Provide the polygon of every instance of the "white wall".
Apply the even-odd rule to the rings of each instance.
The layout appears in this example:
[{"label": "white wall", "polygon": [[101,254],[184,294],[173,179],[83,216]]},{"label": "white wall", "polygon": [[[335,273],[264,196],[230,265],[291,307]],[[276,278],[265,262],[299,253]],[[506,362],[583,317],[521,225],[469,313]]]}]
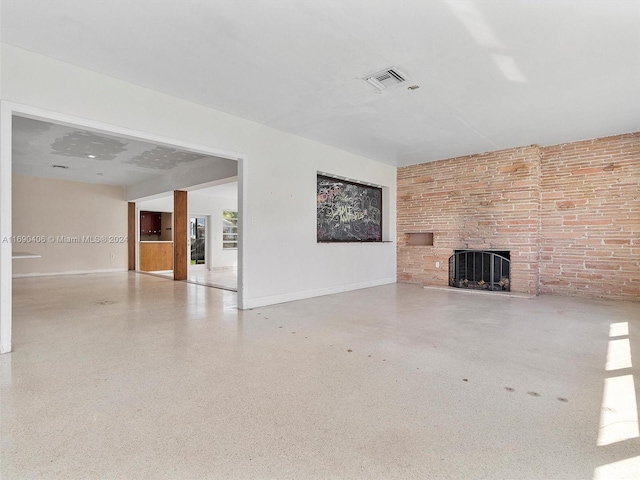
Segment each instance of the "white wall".
[{"label": "white wall", "polygon": [[127,271],[127,205],[124,188],[118,187],[14,175],[12,179],[12,230],[14,238],[13,249],[38,254],[42,258],[13,260],[13,276],[106,271]]},{"label": "white wall", "polygon": [[395,243],[316,244],[316,172],[322,171],[387,187],[385,225],[385,239],[395,240],[395,223],[396,171],[393,167],[279,131],[214,110],[57,61],[11,46],[3,45],[2,64],[2,100],[100,123],[173,139],[177,142],[191,143],[243,154],[240,170],[241,197],[240,202],[242,238],[241,261],[240,307],[246,308],[369,286],[394,282],[396,276]]},{"label": "white wall", "polygon": [[[11,351],[12,324],[12,244],[4,241],[4,237],[11,236],[11,164],[9,160],[11,156],[11,113],[3,101],[0,105],[0,353],[6,353]],[[2,98],[2,73],[3,69],[2,52],[0,47],[0,102]]]},{"label": "white wall", "polygon": [[132,202],[139,199],[184,189],[195,185],[220,183],[231,177],[236,177],[238,170],[238,161],[225,158],[212,158],[208,157],[179,165],[166,174],[127,187],[127,199]]}]

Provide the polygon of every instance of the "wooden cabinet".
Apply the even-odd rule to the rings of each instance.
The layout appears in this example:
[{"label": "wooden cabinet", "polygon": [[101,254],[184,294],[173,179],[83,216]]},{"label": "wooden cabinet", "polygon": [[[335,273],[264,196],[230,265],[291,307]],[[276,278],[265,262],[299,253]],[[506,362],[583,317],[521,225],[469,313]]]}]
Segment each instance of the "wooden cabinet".
[{"label": "wooden cabinet", "polygon": [[162,215],[160,212],[140,211],[140,235],[161,235],[162,231]]},{"label": "wooden cabinet", "polygon": [[140,242],[140,271],[168,271],[173,269],[173,243],[169,242]]}]

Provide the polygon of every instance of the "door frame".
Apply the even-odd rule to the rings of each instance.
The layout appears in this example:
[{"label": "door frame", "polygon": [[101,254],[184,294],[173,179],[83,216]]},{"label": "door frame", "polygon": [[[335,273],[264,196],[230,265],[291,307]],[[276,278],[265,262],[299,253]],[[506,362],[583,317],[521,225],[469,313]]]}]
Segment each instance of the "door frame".
[{"label": "door frame", "polygon": [[[12,204],[11,200],[12,182],[12,117],[16,115],[43,121],[47,121],[112,135],[174,147],[197,153],[225,158],[237,161],[239,227],[237,304],[239,309],[245,309],[244,299],[247,288],[244,259],[245,255],[244,240],[245,225],[243,213],[247,198],[248,155],[151,133],[35,107],[0,99],[0,238],[12,238]],[[0,242],[0,318],[0,354],[12,352],[12,251],[11,244]]]},{"label": "door frame", "polygon": [[188,212],[189,223],[191,218],[205,218],[205,263],[198,265],[191,265],[190,261],[191,243],[190,232],[188,232],[188,250],[189,254],[188,261],[188,270],[198,271],[209,270],[211,263],[210,258],[211,250],[210,246],[211,236],[211,214],[200,214]]}]

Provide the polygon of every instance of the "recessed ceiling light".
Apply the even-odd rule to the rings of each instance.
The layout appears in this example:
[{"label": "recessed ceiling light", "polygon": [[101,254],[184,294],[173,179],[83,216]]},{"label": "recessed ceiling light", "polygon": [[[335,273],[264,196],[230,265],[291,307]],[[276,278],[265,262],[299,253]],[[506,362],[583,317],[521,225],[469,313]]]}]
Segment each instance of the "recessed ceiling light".
[{"label": "recessed ceiling light", "polygon": [[95,159],[96,157],[95,155],[91,154],[86,154],[86,157],[91,159]]},{"label": "recessed ceiling light", "polygon": [[408,87],[406,87],[410,90],[415,90],[420,88],[420,86],[418,85],[412,85]]}]

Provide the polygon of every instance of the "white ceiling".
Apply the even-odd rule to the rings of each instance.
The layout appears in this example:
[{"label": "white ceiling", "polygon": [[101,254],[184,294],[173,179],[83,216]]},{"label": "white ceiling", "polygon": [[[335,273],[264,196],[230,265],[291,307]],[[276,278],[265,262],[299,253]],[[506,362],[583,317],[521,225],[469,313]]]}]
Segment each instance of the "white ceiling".
[{"label": "white ceiling", "polygon": [[[640,3],[636,0],[545,1],[425,0],[206,0],[178,1],[137,0],[121,1],[84,0],[2,0],[2,41],[29,50],[395,165],[404,165],[530,144],[548,145],[640,130]],[[362,79],[363,75],[394,65],[421,88],[409,91],[405,85],[379,92]]]},{"label": "white ceiling", "polygon": [[48,178],[109,185],[130,186],[183,169],[211,163],[218,158],[174,148],[120,137],[18,116],[14,116],[12,123],[12,173]]}]

